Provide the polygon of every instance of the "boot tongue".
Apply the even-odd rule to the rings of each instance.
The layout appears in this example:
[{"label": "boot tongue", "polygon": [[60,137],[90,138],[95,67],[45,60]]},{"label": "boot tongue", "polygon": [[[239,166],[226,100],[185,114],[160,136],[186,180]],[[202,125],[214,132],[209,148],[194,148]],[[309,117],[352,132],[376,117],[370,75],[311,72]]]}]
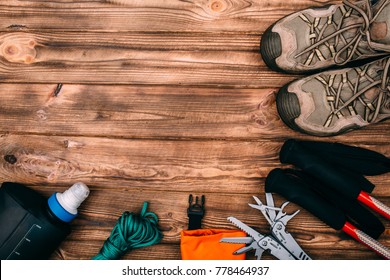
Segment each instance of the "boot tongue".
[{"label": "boot tongue", "polygon": [[390,44],[390,6],[388,3],[381,11],[380,9],[379,14],[375,14],[375,10],[379,9],[379,8],[383,2],[384,1],[379,1],[379,5],[375,5],[374,10],[374,16],[376,16],[375,21],[371,24],[370,29],[371,40],[377,43],[382,44]]}]

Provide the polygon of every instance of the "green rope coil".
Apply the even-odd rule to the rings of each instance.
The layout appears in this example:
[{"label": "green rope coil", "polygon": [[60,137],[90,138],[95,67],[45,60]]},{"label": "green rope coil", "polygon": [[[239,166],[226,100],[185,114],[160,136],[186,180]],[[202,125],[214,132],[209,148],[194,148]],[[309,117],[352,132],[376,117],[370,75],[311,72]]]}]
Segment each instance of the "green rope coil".
[{"label": "green rope coil", "polygon": [[105,242],[99,253],[91,259],[96,260],[114,260],[119,259],[129,250],[153,245],[159,243],[163,236],[163,235],[158,227],[158,218],[156,214],[152,212],[147,212],[148,203],[144,202],[140,215],[138,215],[128,211],[124,212],[113,229],[109,238]]}]

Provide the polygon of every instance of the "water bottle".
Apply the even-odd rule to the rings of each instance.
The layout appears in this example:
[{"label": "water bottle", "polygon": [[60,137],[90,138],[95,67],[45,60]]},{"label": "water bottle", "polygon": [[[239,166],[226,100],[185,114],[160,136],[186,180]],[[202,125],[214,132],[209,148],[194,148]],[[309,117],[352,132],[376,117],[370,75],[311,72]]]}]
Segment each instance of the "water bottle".
[{"label": "water bottle", "polygon": [[77,215],[77,209],[80,205],[89,195],[89,189],[84,183],[76,183],[64,192],[52,194],[48,199],[44,197],[37,192],[21,184],[8,182],[4,182],[0,189],[0,260],[14,260],[18,259],[25,260],[42,260],[49,259],[51,255],[55,250],[71,231],[70,223]]}]

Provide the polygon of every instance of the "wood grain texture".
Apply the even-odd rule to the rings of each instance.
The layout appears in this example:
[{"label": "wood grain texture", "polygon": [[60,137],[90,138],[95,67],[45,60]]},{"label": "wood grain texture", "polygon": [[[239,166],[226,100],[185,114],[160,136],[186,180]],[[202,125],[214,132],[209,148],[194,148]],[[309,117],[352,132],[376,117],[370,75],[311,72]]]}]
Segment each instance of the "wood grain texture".
[{"label": "wood grain texture", "polygon": [[259,88],[280,86],[297,76],[280,75],[268,69],[264,64],[259,53],[260,39],[259,35],[231,34],[195,34],[187,35],[172,33],[165,35],[153,33],[96,33],[76,32],[49,33],[7,32],[0,35],[0,78],[3,82],[22,83],[26,81],[40,83],[127,84],[146,85],[187,85],[252,88]]},{"label": "wood grain texture", "polygon": [[[301,76],[276,73],[267,68],[259,53],[261,35],[275,20],[300,9],[339,2],[322,0],[265,1],[259,0],[174,0],[166,1],[144,0],[9,0],[0,2],[0,180],[22,182],[45,196],[64,190],[76,181],[83,181],[91,188],[91,195],[81,207],[79,216],[72,224],[73,231],[53,255],[51,259],[90,259],[98,252],[123,211],[139,212],[144,201],[149,201],[149,210],[158,214],[164,237],[160,244],[128,252],[123,259],[180,259],[180,232],[187,227],[188,194],[206,195],[206,214],[203,221],[203,228],[235,228],[226,218],[233,215],[264,233],[269,233],[266,221],[258,211],[249,207],[253,194],[264,200],[264,182],[269,172],[275,167],[291,167],[280,163],[278,153],[285,140],[291,138],[338,142],[371,149],[390,157],[390,122],[383,122],[336,137],[324,138],[312,137],[293,131],[284,125],[277,114],[274,95],[282,85]],[[341,232],[331,229],[308,212],[292,203],[287,208],[288,212],[302,210],[288,225],[288,229],[313,259],[381,259],[377,255]],[[371,195],[390,206],[390,175],[368,177],[377,186]],[[388,231],[378,240],[390,248],[390,236]],[[276,204],[281,205],[285,198],[275,195]],[[390,222],[381,219],[387,229]],[[275,259],[266,253],[264,259]],[[246,258],[255,259],[251,252]]]},{"label": "wood grain texture", "polygon": [[[20,135],[1,135],[0,140],[0,176],[5,180],[14,180],[28,184],[66,184],[70,181],[83,181],[87,184],[108,188],[120,188],[141,191],[146,188],[161,191],[172,188],[186,192],[193,191],[210,192],[251,193],[262,185],[264,179],[273,168],[287,166],[280,163],[278,159],[278,153],[283,142],[271,141],[244,141],[190,140],[136,140],[101,138],[51,136]],[[372,180],[381,186],[386,186],[389,182],[389,178],[385,176],[373,176]],[[384,187],[378,187],[379,194],[385,196],[389,194],[389,189]],[[14,161],[7,160],[7,156],[14,156]]]},{"label": "wood grain texture", "polygon": [[74,30],[78,31],[82,30],[133,31],[155,31],[218,32],[228,31],[251,32],[258,32],[263,31],[275,21],[283,16],[300,9],[332,3],[338,1],[320,0],[315,1],[303,0],[289,1],[289,5],[279,1],[245,0],[184,0],[159,1],[149,0],[144,1],[122,0],[97,0],[93,1],[87,0],[52,1],[42,0],[38,1],[30,0],[17,1],[13,0],[0,4],[0,29],[4,30],[11,29],[34,29],[43,30],[47,29]]},{"label": "wood grain texture", "polygon": [[[281,9],[282,5],[278,2],[250,1],[231,1],[227,0],[205,1],[137,1],[116,0],[112,1],[10,1],[5,5],[0,7],[0,21],[5,31],[0,37],[0,81],[23,83],[27,77],[30,82],[47,83],[158,84],[239,87],[269,87],[282,86],[286,81],[266,67],[260,58],[259,49],[260,35],[274,20],[291,11]],[[51,29],[61,30],[61,34],[41,33]],[[309,3],[296,2],[296,9]],[[251,50],[242,51],[249,44]],[[273,15],[267,22],[267,15]],[[96,33],[96,30],[109,33]],[[64,30],[73,32],[64,33]],[[324,3],[320,1],[316,5]]]},{"label": "wood grain texture", "polygon": [[[274,95],[278,88],[256,89],[233,89],[157,86],[118,86],[51,84],[0,84],[0,133],[51,135],[71,136],[75,135],[97,137],[149,139],[222,139],[250,141],[276,140],[282,141],[288,138],[296,138],[319,139],[315,137],[309,137],[293,131],[283,124],[277,113]],[[341,136],[323,139],[370,146],[373,150],[377,144],[380,152],[390,155],[388,144],[389,136],[381,132],[389,129],[390,123],[382,122]],[[374,133],[376,138],[370,138]]]}]

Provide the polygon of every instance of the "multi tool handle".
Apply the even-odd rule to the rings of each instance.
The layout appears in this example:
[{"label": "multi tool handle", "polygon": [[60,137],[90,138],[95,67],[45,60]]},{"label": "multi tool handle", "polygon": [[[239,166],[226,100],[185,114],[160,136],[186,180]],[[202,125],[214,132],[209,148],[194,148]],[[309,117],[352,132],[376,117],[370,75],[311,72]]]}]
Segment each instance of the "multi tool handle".
[{"label": "multi tool handle", "polygon": [[284,223],[283,223],[279,221],[275,223],[271,230],[274,237],[298,260],[311,260],[311,257],[308,256],[299,245],[292,236],[291,234],[286,231]]}]

